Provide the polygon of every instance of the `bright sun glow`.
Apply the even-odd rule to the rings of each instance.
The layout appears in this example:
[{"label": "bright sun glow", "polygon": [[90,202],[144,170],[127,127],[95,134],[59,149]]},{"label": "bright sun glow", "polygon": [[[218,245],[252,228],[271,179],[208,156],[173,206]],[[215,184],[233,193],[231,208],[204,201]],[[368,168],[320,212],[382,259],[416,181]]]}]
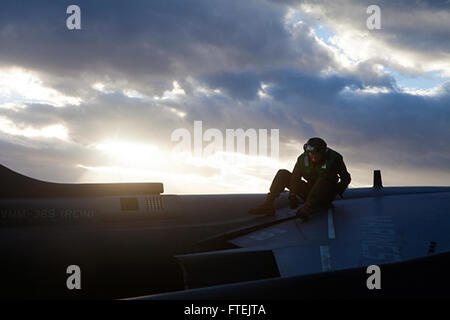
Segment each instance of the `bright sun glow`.
[{"label": "bright sun glow", "polygon": [[5,101],[10,102],[18,102],[41,103],[48,104],[57,107],[62,107],[66,105],[78,105],[83,101],[79,98],[66,96],[53,89],[44,86],[43,82],[35,75],[25,70],[17,68],[6,69],[0,70],[0,98]]},{"label": "bright sun glow", "polygon": [[235,193],[266,192],[271,179],[278,169],[287,166],[278,160],[265,157],[252,156],[236,153],[219,152],[207,157],[198,157],[180,152],[162,150],[154,145],[140,144],[115,140],[109,140],[92,146],[92,149],[105,156],[96,166],[79,164],[78,167],[84,169],[85,173],[80,182],[106,181],[113,182],[163,182],[167,193]]},{"label": "bright sun glow", "polygon": [[21,128],[14,123],[10,120],[6,118],[0,118],[0,131],[11,135],[28,137],[29,138],[56,138],[62,140],[68,140],[68,132],[67,128],[60,124],[51,125],[40,128],[36,128],[29,126]]},{"label": "bright sun glow", "polygon": [[124,165],[146,167],[158,164],[162,161],[158,147],[152,145],[148,145],[136,144],[119,141],[108,141],[96,145],[95,149],[105,153],[110,156],[112,161]]}]

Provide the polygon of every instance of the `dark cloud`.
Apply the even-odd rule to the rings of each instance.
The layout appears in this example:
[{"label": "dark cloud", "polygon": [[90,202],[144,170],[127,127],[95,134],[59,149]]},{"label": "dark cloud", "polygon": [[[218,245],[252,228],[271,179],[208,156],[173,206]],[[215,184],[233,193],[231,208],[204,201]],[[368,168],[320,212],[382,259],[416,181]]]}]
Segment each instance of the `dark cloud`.
[{"label": "dark cloud", "polygon": [[286,9],[261,1],[251,0],[242,2],[221,0],[214,1],[198,0],[187,2],[183,0],[153,1],[137,1],[128,3],[121,1],[78,1],[82,14],[82,31],[70,31],[65,27],[66,9],[71,1],[22,1],[19,6],[17,1],[2,2],[2,9],[0,13],[0,41],[2,45],[0,60],[2,64],[16,64],[45,73],[74,78],[87,77],[122,82],[128,81],[143,91],[155,91],[159,93],[171,86],[173,79],[217,71],[247,68],[259,68],[264,65],[272,66],[289,63],[294,57],[288,33],[283,26],[283,16]]},{"label": "dark cloud", "polygon": [[[292,143],[301,145],[309,136],[322,136],[336,149],[346,151],[345,156],[354,166],[366,163],[390,166],[402,164],[415,169],[430,168],[449,172],[450,83],[443,85],[439,95],[423,96],[407,94],[399,90],[393,77],[378,73],[373,67],[382,60],[362,61],[350,70],[340,68],[328,50],[315,39],[308,24],[285,25],[286,2],[210,0],[165,0],[161,1],[78,1],[82,11],[82,31],[68,31],[65,27],[67,1],[3,1],[0,13],[0,64],[4,66],[18,65],[38,72],[45,85],[84,100],[80,105],[57,108],[50,105],[28,103],[26,108],[17,110],[0,109],[0,115],[12,120],[19,127],[43,127],[54,124],[62,124],[68,128],[71,142],[67,143],[53,139],[31,139],[3,134],[0,138],[2,162],[33,176],[76,181],[84,169],[72,169],[78,164],[96,166],[107,160],[91,149],[89,145],[112,139],[157,145],[168,150],[174,145],[169,138],[175,128],[192,129],[194,120],[203,120],[204,129],[280,128],[281,156],[284,160],[293,155]],[[408,9],[405,2],[382,2],[380,6],[389,10],[383,23],[384,33],[375,35],[406,49],[426,54],[432,59],[448,54],[448,43],[441,43],[449,30],[438,30],[439,21],[424,25],[423,29],[406,34],[405,19],[401,14],[394,24],[395,14]],[[325,16],[356,26],[356,12],[351,1],[327,3]],[[174,99],[151,99],[172,89],[175,79],[187,94]],[[179,172],[187,170],[198,175],[213,176],[220,172],[214,168],[197,168],[193,166],[173,169]],[[445,7],[421,2],[411,10],[440,10]],[[134,89],[144,94],[144,98],[129,98],[121,89]],[[103,82],[112,92],[102,93],[90,87],[96,82]],[[366,93],[367,88],[384,88],[388,93]],[[197,90],[199,86],[204,87],[209,93]],[[176,112],[185,112],[182,118]]]},{"label": "dark cloud", "polygon": [[209,87],[223,89],[228,95],[236,99],[241,100],[251,100],[256,98],[258,92],[261,88],[261,78],[255,74],[249,73],[235,73],[226,72],[222,73],[216,73],[204,78],[204,80]]},{"label": "dark cloud", "polygon": [[[171,133],[177,128],[181,127],[192,130],[194,120],[202,120],[204,128],[218,128],[224,132],[228,128],[279,128],[282,141],[303,139],[315,135],[324,136],[330,143],[366,151],[357,154],[355,161],[376,161],[390,163],[401,161],[420,166],[449,169],[450,157],[450,132],[448,125],[450,118],[448,107],[450,100],[448,85],[444,86],[439,96],[416,96],[392,90],[388,93],[364,93],[363,81],[357,77],[346,78],[341,76],[317,77],[290,70],[281,70],[259,76],[259,81],[270,84],[264,91],[271,97],[242,101],[227,93],[208,96],[198,92],[178,100],[168,100],[163,103],[130,98],[121,94],[99,94],[91,104],[83,104],[77,107],[56,108],[44,105],[31,105],[24,110],[1,112],[18,124],[48,125],[61,122],[67,126],[73,140],[83,145],[112,139],[132,141],[166,146],[169,150],[174,145],[170,140]],[[174,115],[173,109],[187,113],[183,119]],[[245,81],[249,75],[243,74],[243,80],[239,80],[240,74],[233,74],[236,81]]]}]

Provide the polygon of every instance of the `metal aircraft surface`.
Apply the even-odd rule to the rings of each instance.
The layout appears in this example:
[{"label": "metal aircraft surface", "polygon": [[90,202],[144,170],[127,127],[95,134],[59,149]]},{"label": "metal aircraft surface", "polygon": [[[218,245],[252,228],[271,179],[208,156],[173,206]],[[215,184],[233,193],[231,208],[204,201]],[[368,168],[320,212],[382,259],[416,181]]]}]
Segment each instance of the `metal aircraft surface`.
[{"label": "metal aircraft surface", "polygon": [[[0,298],[51,298],[80,299],[141,297],[138,299],[283,299],[337,297],[442,297],[450,281],[448,273],[450,245],[450,187],[382,187],[380,171],[375,171],[373,188],[347,189],[343,199],[336,199],[331,207],[318,212],[307,223],[295,217],[295,210],[289,209],[286,193],[277,200],[276,216],[250,216],[246,210],[264,200],[264,194],[196,195],[165,195],[162,183],[70,184],[51,183],[32,179],[0,165],[0,257]],[[382,276],[382,290],[368,290],[366,268],[371,265],[379,265]],[[82,290],[68,290],[68,266],[80,267]]]}]

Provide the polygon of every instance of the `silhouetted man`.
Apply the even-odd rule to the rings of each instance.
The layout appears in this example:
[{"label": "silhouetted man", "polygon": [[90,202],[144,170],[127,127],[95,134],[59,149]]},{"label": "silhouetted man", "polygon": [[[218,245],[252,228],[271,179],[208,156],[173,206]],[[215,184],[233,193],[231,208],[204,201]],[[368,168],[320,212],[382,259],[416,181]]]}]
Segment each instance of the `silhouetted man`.
[{"label": "silhouetted man", "polygon": [[298,158],[292,173],[287,170],[279,170],[274,178],[265,201],[259,206],[249,210],[249,214],[264,214],[275,215],[274,201],[287,187],[290,191],[288,199],[289,199],[290,207],[294,209],[299,205],[297,195],[304,199],[304,204],[297,210],[297,216],[305,219],[309,218],[312,212],[320,208],[329,206],[335,198],[337,194],[342,195],[348,186],[351,180],[350,175],[347,170],[341,155],[335,151],[327,147],[326,143],[323,139],[315,137],[310,139],[303,147],[304,151]]}]

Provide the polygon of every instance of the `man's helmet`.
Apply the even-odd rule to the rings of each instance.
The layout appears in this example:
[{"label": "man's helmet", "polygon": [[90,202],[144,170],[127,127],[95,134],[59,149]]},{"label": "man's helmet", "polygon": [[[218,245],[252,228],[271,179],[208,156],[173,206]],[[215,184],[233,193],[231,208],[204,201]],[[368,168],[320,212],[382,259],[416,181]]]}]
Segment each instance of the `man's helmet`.
[{"label": "man's helmet", "polygon": [[318,153],[325,153],[327,149],[327,145],[325,141],[323,139],[316,137],[309,139],[306,144],[304,144],[303,148],[305,152]]}]

